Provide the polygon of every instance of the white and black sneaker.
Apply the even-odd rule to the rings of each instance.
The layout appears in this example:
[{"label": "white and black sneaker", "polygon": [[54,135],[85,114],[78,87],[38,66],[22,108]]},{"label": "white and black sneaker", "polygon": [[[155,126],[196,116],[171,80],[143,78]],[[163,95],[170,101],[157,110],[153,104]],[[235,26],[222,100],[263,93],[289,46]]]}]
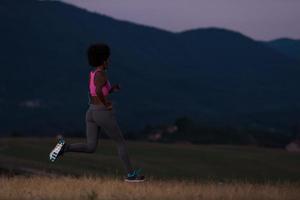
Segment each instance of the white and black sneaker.
[{"label": "white and black sneaker", "polygon": [[63,155],[65,146],[66,144],[64,138],[62,136],[58,136],[57,139],[57,143],[53,150],[50,152],[49,157],[50,161],[53,162],[60,156]]}]

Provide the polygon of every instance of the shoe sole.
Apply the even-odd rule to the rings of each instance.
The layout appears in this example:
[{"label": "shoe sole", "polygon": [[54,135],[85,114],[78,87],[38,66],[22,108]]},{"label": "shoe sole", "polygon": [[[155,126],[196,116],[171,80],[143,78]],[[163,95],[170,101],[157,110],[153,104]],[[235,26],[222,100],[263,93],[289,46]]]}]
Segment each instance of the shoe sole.
[{"label": "shoe sole", "polygon": [[65,143],[64,140],[62,143],[58,143],[53,149],[50,153],[49,156],[50,161],[53,162],[57,159],[58,155],[60,152],[62,148]]},{"label": "shoe sole", "polygon": [[126,180],[125,178],[125,182],[130,182],[134,183],[143,182],[145,181],[145,179],[139,180]]}]

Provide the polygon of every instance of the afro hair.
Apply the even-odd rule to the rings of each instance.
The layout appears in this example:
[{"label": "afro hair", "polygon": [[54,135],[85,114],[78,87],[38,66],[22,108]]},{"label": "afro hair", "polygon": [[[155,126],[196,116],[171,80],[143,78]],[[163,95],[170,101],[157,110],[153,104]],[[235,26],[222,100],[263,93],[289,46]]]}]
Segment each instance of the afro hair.
[{"label": "afro hair", "polygon": [[98,44],[94,44],[90,45],[87,51],[87,54],[89,65],[93,67],[96,67],[101,65],[109,58],[110,54],[110,49],[108,45],[103,43],[96,43]]}]

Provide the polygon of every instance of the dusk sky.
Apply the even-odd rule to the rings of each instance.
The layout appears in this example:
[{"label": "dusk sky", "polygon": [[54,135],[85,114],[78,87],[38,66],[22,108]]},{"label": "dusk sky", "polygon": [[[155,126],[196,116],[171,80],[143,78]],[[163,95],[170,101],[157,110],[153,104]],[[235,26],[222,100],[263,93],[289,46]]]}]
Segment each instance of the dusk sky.
[{"label": "dusk sky", "polygon": [[196,28],[211,27],[220,27],[240,32],[255,39],[264,40],[269,40],[283,37],[287,37],[296,39],[300,39],[300,0],[62,0],[92,11],[98,12],[115,18],[156,27],[174,32]]}]

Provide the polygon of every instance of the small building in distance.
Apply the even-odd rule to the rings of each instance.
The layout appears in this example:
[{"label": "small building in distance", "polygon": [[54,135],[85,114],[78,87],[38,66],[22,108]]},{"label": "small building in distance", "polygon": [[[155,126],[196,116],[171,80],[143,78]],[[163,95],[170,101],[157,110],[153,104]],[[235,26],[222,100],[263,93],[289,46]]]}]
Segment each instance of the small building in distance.
[{"label": "small building in distance", "polygon": [[291,142],[286,146],[286,150],[290,152],[295,152],[300,153],[300,139],[296,139],[298,140],[295,140]]}]

